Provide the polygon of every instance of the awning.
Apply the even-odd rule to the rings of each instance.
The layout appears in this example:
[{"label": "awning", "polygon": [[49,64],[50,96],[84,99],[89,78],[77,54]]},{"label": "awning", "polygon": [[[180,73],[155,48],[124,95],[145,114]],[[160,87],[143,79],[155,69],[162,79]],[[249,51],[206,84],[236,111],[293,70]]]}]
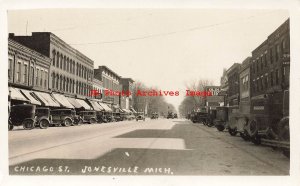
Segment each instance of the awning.
[{"label": "awning", "polygon": [[94,109],[94,110],[99,111],[105,110],[97,103],[97,102],[92,100],[88,100]]},{"label": "awning", "polygon": [[138,113],[132,108],[130,110],[134,113]]},{"label": "awning", "polygon": [[9,87],[10,95],[12,100],[17,100],[29,102],[31,101],[29,100],[21,93],[19,89],[11,87]]},{"label": "awning", "polygon": [[58,102],[62,105],[61,106],[68,108],[74,108],[74,107],[67,99],[64,95],[60,94],[52,93],[52,95],[57,101]]},{"label": "awning", "polygon": [[37,96],[38,99],[39,97],[39,101],[40,101],[45,105],[43,106],[59,107],[60,107],[59,103],[58,103],[53,99],[55,98],[52,98],[50,94],[42,92],[35,92],[37,91],[33,92],[33,94]]},{"label": "awning", "polygon": [[26,98],[30,100],[31,104],[37,105],[41,105],[41,102],[36,99],[31,95],[32,91],[21,89],[20,88],[21,92],[25,95]]},{"label": "awning", "polygon": [[81,105],[83,105],[81,106],[88,110],[92,110],[92,106],[91,108],[85,101],[80,99],[76,99],[77,102]]},{"label": "awning", "polygon": [[69,102],[76,108],[82,108],[83,107],[80,103],[79,104],[75,98],[66,97]]},{"label": "awning", "polygon": [[100,102],[98,102],[101,107],[106,111],[108,112],[112,112],[112,109],[111,108],[107,106],[108,105]]}]

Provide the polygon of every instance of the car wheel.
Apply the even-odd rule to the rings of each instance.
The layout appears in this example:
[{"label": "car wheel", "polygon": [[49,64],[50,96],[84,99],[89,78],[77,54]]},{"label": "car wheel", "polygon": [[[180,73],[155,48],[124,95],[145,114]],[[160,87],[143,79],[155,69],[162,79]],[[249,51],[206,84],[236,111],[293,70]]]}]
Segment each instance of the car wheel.
[{"label": "car wheel", "polygon": [[217,127],[216,125],[216,127],[218,131],[222,131],[226,128],[222,125],[218,125]]},{"label": "car wheel", "polygon": [[242,132],[240,132],[240,134],[241,138],[245,141],[249,141],[250,140],[250,136],[248,135],[246,131]]},{"label": "car wheel", "polygon": [[70,118],[66,118],[63,123],[63,126],[68,127],[72,125],[72,120]]},{"label": "car wheel", "polygon": [[236,136],[237,132],[237,129],[235,127],[234,129],[228,128],[228,131],[231,136]]},{"label": "car wheel", "polygon": [[50,123],[47,119],[43,119],[39,121],[39,127],[42,129],[47,129],[49,127]]},{"label": "car wheel", "polygon": [[8,130],[11,130],[15,127],[13,125],[8,123]]},{"label": "car wheel", "polygon": [[258,122],[255,120],[251,120],[248,125],[250,125],[248,127],[248,131],[250,132],[248,132],[250,137],[252,138],[256,136],[258,131]]},{"label": "car wheel", "polygon": [[256,135],[252,137],[251,138],[251,142],[256,145],[260,145],[261,143],[261,137],[257,135]]},{"label": "car wheel", "polygon": [[91,118],[89,123],[91,124],[95,124],[96,123],[96,119],[92,118]]},{"label": "car wheel", "polygon": [[34,120],[32,119],[25,119],[22,123],[23,128],[26,130],[30,130],[34,128]]}]

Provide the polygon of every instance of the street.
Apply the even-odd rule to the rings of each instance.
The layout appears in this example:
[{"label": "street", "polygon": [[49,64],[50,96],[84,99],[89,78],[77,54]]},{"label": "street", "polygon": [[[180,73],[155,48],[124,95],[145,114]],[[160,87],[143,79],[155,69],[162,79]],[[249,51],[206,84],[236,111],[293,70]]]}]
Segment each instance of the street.
[{"label": "street", "polygon": [[289,159],[282,155],[280,151],[264,146],[256,146],[249,142],[243,141],[238,135],[234,137],[230,136],[227,131],[220,132],[214,127],[210,128],[201,124],[193,124],[190,120],[178,119],[164,119],[152,120],[148,119],[144,121],[129,121],[101,124],[85,124],[80,126],[66,127],[52,127],[45,129],[24,130],[20,128],[9,132],[9,162],[11,175],[44,175],[289,175]]}]

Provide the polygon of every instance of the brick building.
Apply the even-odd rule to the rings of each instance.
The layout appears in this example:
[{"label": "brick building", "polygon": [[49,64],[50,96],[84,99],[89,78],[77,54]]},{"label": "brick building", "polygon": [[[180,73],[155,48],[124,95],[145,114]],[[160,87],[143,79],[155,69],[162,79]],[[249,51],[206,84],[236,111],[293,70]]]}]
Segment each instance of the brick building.
[{"label": "brick building", "polygon": [[227,100],[229,106],[238,105],[239,101],[239,72],[241,64],[237,63],[235,63],[227,70],[228,82]]},{"label": "brick building", "polygon": [[[105,66],[99,66],[98,69],[94,69],[94,78],[99,80],[103,82],[103,88],[106,90],[119,91],[121,90],[121,86],[120,83],[121,77],[113,71],[107,67]],[[114,105],[119,106],[119,96],[107,96],[104,94],[102,94],[102,98],[103,102],[109,103]]]},{"label": "brick building", "polygon": [[251,76],[252,88],[251,92],[253,97],[263,95],[261,94],[278,92],[289,88],[289,77],[290,71],[289,66],[290,62],[289,58],[290,52],[290,45],[289,24],[289,20],[287,20],[268,37],[262,44],[252,51]]},{"label": "brick building", "polygon": [[13,40],[8,39],[8,80],[9,92],[11,100],[12,105],[17,104],[24,102],[40,105],[42,104],[29,94],[29,90],[34,90],[37,92],[49,92],[49,87],[48,76],[51,63],[51,59],[46,56],[39,53]]},{"label": "brick building", "polygon": [[49,72],[49,89],[54,92],[63,93],[72,96],[76,96],[80,98],[84,98],[88,97],[91,89],[92,89],[93,71],[93,66],[94,62],[83,54],[69,45],[61,39],[52,33],[48,32],[33,32],[31,36],[16,36],[13,34],[9,34],[9,38],[18,42],[52,59],[52,61]]}]

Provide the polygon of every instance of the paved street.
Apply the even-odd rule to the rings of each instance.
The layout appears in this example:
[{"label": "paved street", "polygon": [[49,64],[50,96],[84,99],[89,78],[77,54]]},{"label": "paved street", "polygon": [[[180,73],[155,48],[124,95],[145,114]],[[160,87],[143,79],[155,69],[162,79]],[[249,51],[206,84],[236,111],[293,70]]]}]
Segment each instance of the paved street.
[{"label": "paved street", "polygon": [[76,174],[85,175],[93,174],[98,175],[139,175],[143,174],[148,175],[289,175],[289,159],[283,156],[280,151],[274,150],[270,147],[256,146],[251,143],[243,141],[239,136],[233,137],[226,132],[218,132],[217,129],[207,127],[201,124],[192,124],[189,120],[177,119],[170,120],[164,119],[153,120],[147,119],[145,122],[141,121],[127,121],[115,123],[89,125],[89,124],[73,127],[52,127],[45,130],[39,129],[29,130],[17,129],[9,132],[9,152],[10,174],[45,174],[72,175]]}]

